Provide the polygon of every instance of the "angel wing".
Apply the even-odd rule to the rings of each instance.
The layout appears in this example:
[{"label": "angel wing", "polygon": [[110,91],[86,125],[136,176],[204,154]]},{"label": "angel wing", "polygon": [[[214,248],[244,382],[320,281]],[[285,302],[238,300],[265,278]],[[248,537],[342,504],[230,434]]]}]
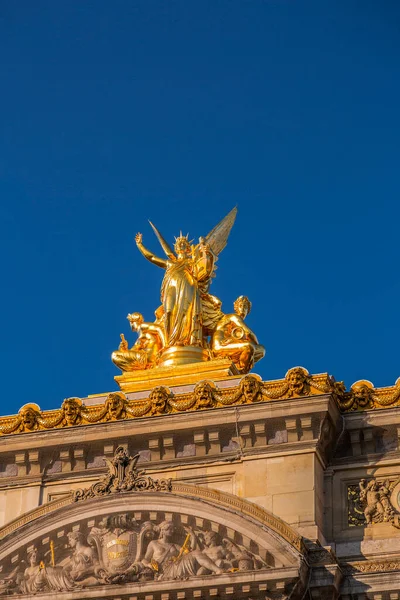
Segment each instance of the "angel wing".
[{"label": "angel wing", "polygon": [[211,231],[206,237],[205,240],[210,247],[213,253],[218,256],[225,247],[231,230],[235,221],[237,213],[237,207],[234,207]]}]

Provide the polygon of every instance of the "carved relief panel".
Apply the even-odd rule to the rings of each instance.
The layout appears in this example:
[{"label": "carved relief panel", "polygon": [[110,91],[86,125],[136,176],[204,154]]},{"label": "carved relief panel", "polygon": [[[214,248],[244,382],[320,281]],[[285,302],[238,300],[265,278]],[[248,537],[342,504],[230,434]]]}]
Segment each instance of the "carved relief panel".
[{"label": "carved relief panel", "polygon": [[1,562],[0,594],[36,594],[42,592],[66,591],[108,584],[151,581],[186,580],[194,577],[274,568],[274,560],[272,555],[244,536],[220,524],[190,515],[145,511],[139,511],[101,515],[93,519],[84,519],[69,526],[52,532],[44,537],[38,537]]}]

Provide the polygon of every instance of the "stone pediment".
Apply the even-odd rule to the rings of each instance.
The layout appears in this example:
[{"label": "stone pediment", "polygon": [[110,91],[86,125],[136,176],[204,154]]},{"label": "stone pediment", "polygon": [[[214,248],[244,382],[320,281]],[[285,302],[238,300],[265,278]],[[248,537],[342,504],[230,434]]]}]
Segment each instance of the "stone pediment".
[{"label": "stone pediment", "polygon": [[132,597],[133,593],[156,598],[167,590],[179,590],[193,587],[201,596],[218,585],[221,592],[248,597],[252,590],[257,592],[271,590],[274,598],[284,598],[291,592],[301,588],[304,577],[303,545],[300,537],[286,524],[258,506],[229,494],[173,482],[167,491],[124,491],[77,501],[72,496],[43,506],[15,521],[0,531],[1,595],[23,596],[39,593],[50,596],[56,592],[69,598],[98,597]]}]

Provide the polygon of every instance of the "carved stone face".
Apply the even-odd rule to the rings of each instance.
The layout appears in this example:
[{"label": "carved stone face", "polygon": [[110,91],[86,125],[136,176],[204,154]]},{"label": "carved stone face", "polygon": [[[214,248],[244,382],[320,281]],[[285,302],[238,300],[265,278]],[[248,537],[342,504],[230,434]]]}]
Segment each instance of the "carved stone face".
[{"label": "carved stone face", "polygon": [[290,391],[295,394],[300,395],[303,393],[306,382],[306,376],[303,370],[298,368],[295,368],[288,372],[286,379]]},{"label": "carved stone face", "polygon": [[37,416],[35,411],[31,408],[27,408],[21,412],[22,423],[24,427],[24,429],[29,431],[34,429],[36,427],[37,423]]},{"label": "carved stone face", "polygon": [[28,560],[31,566],[36,566],[38,563],[38,551],[36,547],[33,547],[28,553]]},{"label": "carved stone face", "polygon": [[218,545],[220,541],[218,533],[217,533],[213,531],[205,531],[204,534],[204,541],[207,547],[216,546]]},{"label": "carved stone face", "polygon": [[74,425],[79,421],[80,417],[81,408],[79,404],[73,398],[64,400],[62,407],[64,413],[64,417],[68,425]]},{"label": "carved stone face", "polygon": [[175,532],[175,527],[173,523],[167,521],[160,524],[160,539],[164,539],[164,540],[168,541],[172,540],[173,537]]},{"label": "carved stone face", "polygon": [[352,386],[351,390],[353,394],[355,401],[358,406],[366,406],[370,402],[371,398],[371,389],[367,385],[363,384],[357,384]]},{"label": "carved stone face", "polygon": [[254,376],[248,375],[243,378],[240,384],[242,392],[246,402],[253,402],[258,394],[260,385],[258,380]]},{"label": "carved stone face", "polygon": [[116,449],[114,457],[114,461],[119,463],[120,464],[125,464],[125,463],[127,459],[127,454],[123,446],[120,446]]},{"label": "carved stone face", "polygon": [[69,546],[72,548],[75,548],[78,542],[82,542],[84,541],[84,537],[82,533],[78,532],[70,532],[67,534]]},{"label": "carved stone face", "polygon": [[109,394],[107,401],[107,405],[108,415],[111,420],[115,420],[121,418],[123,415],[124,410],[125,400],[122,396],[117,393]]},{"label": "carved stone face", "polygon": [[194,390],[194,394],[196,399],[196,403],[197,407],[202,407],[211,406],[213,402],[213,398],[211,385],[205,381],[201,383],[197,384]]},{"label": "carved stone face", "polygon": [[162,386],[154,388],[150,394],[149,398],[152,404],[152,410],[153,414],[159,414],[165,412],[166,408],[167,400],[169,395],[167,390]]}]

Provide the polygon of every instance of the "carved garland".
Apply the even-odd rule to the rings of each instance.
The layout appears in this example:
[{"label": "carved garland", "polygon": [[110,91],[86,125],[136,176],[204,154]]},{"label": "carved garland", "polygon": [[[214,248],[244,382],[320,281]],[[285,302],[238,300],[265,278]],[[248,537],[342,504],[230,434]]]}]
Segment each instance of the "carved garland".
[{"label": "carved garland", "polygon": [[301,367],[295,367],[287,372],[284,380],[268,382],[262,382],[258,376],[250,374],[243,377],[236,388],[220,389],[211,381],[200,381],[191,393],[175,395],[166,387],[160,386],[153,389],[146,400],[128,400],[122,392],[113,392],[108,395],[103,405],[85,406],[80,398],[74,397],[65,399],[60,409],[51,411],[42,411],[37,404],[30,403],[23,406],[16,416],[0,418],[0,434],[6,435],[58,428],[145,417],[228,406],[330,393],[337,396],[343,386],[328,375],[309,375],[307,370]]},{"label": "carved garland", "polygon": [[400,378],[398,378],[394,386],[376,389],[370,381],[364,380],[357,381],[353,384],[348,392],[343,392],[339,397],[339,405],[342,411],[368,410],[379,409],[390,407],[399,406],[400,402]]},{"label": "carved garland", "polygon": [[400,378],[396,381],[395,386],[377,389],[367,380],[355,382],[347,392],[343,382],[337,382],[328,374],[311,375],[302,367],[294,367],[287,372],[284,380],[262,382],[259,376],[249,374],[243,377],[237,387],[228,389],[220,389],[211,381],[200,381],[191,393],[175,395],[166,387],[160,386],[153,389],[146,400],[128,400],[122,392],[113,392],[108,395],[104,404],[87,407],[79,397],[66,398],[59,410],[42,411],[37,404],[31,403],[23,405],[16,416],[0,417],[0,434],[4,435],[122,420],[236,405],[325,394],[332,394],[343,412],[358,410],[366,410],[400,406]]}]

